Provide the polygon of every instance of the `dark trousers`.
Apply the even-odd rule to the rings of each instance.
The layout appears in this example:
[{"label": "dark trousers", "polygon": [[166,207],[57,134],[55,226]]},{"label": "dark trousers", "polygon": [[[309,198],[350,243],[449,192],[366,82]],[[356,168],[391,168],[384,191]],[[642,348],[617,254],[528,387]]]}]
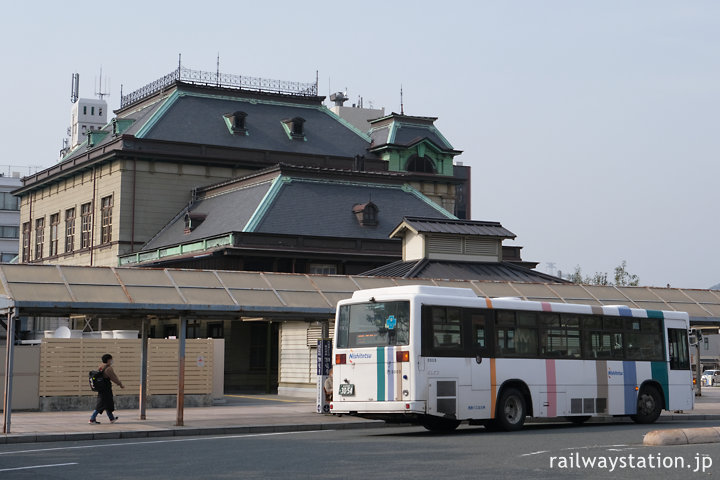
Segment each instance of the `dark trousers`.
[{"label": "dark trousers", "polygon": [[106,410],[109,416],[110,416],[115,409],[113,396],[112,389],[108,388],[99,392],[98,393],[95,409],[97,412],[101,414]]}]

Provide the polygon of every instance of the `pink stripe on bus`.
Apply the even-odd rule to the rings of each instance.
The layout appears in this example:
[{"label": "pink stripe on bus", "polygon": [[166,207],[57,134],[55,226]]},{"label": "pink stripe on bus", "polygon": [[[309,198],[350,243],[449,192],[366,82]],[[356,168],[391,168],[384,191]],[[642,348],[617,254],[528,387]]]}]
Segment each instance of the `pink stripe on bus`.
[{"label": "pink stripe on bus", "polygon": [[552,310],[551,304],[547,302],[541,302],[542,308],[543,311],[547,312],[551,312]]},{"label": "pink stripe on bus", "polygon": [[546,359],[546,373],[547,395],[548,410],[547,417],[555,417],[557,414],[557,399],[556,378],[555,359]]}]

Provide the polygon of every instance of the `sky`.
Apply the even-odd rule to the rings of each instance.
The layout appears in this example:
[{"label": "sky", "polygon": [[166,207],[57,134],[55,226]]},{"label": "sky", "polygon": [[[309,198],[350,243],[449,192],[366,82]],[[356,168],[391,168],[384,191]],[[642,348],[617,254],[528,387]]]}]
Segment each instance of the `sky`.
[{"label": "sky", "polygon": [[320,94],[347,89],[352,102],[362,95],[365,105],[399,112],[401,84],[406,115],[437,116],[436,126],[462,155],[456,159],[472,167],[472,219],[499,221],[518,236],[513,244],[524,246],[523,259],[540,262],[539,271],[571,273],[578,265],[584,274],[611,272],[624,260],[643,285],[707,288],[720,282],[720,223],[716,214],[720,176],[718,118],[720,99],[720,3],[715,1],[613,0],[475,1],[311,1],[235,2],[203,1],[74,3],[42,0],[7,4],[0,19],[0,50],[4,68],[0,79],[3,164],[48,167],[56,162],[70,119],[70,83],[72,72],[80,73],[80,97],[93,97],[101,67],[111,94],[107,99],[112,109],[119,106],[121,85],[126,94],[176,69],[179,53],[185,66],[215,72],[218,54],[221,72],[312,83],[318,71]]}]

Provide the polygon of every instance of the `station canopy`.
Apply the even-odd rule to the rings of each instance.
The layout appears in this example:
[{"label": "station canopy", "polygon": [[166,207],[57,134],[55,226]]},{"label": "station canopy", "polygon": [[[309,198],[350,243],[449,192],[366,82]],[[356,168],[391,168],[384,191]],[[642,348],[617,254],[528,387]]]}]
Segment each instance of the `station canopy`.
[{"label": "station canopy", "polygon": [[320,275],[227,271],[35,265],[7,265],[0,265],[0,308],[14,307],[18,316],[98,315],[124,317],[147,315],[172,316],[183,314],[197,317],[238,319],[259,317],[292,320],[333,318],[337,301],[350,297],[355,290],[406,285],[431,285],[449,287],[471,288],[479,297],[517,297],[525,300],[596,305],[623,305],[633,308],[656,310],[685,311],[695,323],[719,324],[720,320],[720,291],[649,287],[626,287],[565,284],[508,282],[329,275]]}]

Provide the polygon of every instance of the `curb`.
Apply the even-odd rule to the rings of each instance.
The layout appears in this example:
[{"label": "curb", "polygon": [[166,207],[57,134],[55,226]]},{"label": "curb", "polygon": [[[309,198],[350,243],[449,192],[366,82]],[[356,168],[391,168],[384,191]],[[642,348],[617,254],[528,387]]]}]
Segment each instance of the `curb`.
[{"label": "curb", "polygon": [[[8,444],[73,441],[155,438],[162,437],[205,436],[297,432],[313,430],[341,430],[395,427],[401,424],[388,424],[381,420],[365,420],[337,423],[283,424],[217,427],[181,427],[147,430],[123,430],[104,432],[40,433],[0,434],[0,445]],[[720,442],[720,427],[658,430],[647,433],[644,440],[644,445],[673,445]],[[659,421],[704,421],[711,420],[720,421],[720,414],[699,415],[693,414],[670,414],[660,416]],[[617,417],[594,417],[588,420],[587,424],[625,423],[626,417],[621,416]],[[540,424],[569,423],[565,418],[529,418],[526,424]],[[712,429],[712,433],[706,431]]]},{"label": "curb", "polygon": [[297,432],[313,430],[341,430],[379,428],[393,426],[380,420],[364,421],[337,423],[294,424],[264,425],[220,427],[183,427],[149,430],[139,430],[100,432],[52,433],[29,433],[0,435],[0,444],[12,444],[46,442],[77,441],[119,439],[129,439],[165,437],[204,436],[248,434]]},{"label": "curb", "polygon": [[710,443],[720,443],[720,427],[705,427],[703,428],[673,429],[652,431],[644,435],[643,444],[647,446],[659,446],[680,445]]}]

